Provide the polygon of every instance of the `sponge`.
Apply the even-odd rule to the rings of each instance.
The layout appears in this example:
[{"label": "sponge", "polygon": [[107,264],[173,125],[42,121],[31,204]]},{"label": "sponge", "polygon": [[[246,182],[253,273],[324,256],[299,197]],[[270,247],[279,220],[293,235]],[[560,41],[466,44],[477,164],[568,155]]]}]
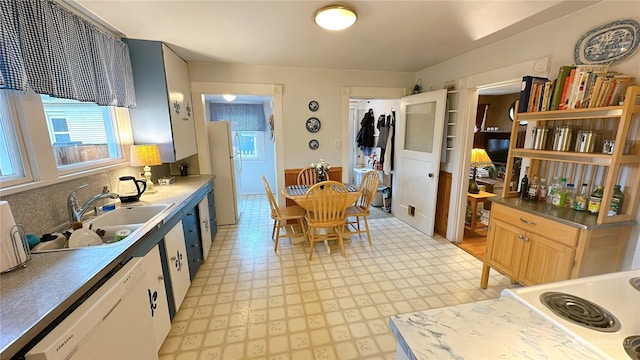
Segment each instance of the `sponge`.
[{"label": "sponge", "polygon": [[39,237],[34,234],[27,234],[26,237],[29,248],[30,249],[31,249],[41,242],[40,241]]}]

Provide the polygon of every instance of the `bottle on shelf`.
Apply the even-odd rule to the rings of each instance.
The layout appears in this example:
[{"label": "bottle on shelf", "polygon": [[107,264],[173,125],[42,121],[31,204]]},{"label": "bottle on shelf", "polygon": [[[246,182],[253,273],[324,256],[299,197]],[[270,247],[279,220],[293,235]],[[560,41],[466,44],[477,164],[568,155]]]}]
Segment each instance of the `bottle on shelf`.
[{"label": "bottle on shelf", "polygon": [[537,197],[539,188],[539,181],[537,175],[533,175],[529,183],[528,198],[529,200],[533,201],[537,201]]},{"label": "bottle on shelf", "polygon": [[560,184],[558,180],[558,177],[553,177],[553,180],[547,189],[547,197],[546,202],[552,205],[552,201],[556,191],[560,188]]},{"label": "bottle on shelf", "polygon": [[547,195],[547,182],[545,178],[541,178],[539,184],[537,197],[538,201],[546,201]]},{"label": "bottle on shelf", "polygon": [[519,195],[520,193],[520,198],[523,199],[527,200],[528,199],[528,195],[529,181],[527,175],[529,167],[527,166],[525,169],[524,175],[521,181],[520,186]]},{"label": "bottle on shelf", "polygon": [[603,195],[604,189],[603,185],[598,185],[594,191],[592,193],[589,199],[588,205],[587,209],[589,213],[594,214],[598,214],[600,210]]},{"label": "bottle on shelf", "polygon": [[610,205],[610,209],[608,213],[609,217],[621,213],[624,200],[624,194],[621,190],[621,185],[615,185],[614,188],[614,193],[613,193]]},{"label": "bottle on shelf", "polygon": [[589,199],[589,195],[587,189],[587,184],[583,183],[581,187],[580,193],[576,195],[574,203],[573,209],[577,211],[583,211],[587,210],[588,203]]},{"label": "bottle on shelf", "polygon": [[570,183],[566,185],[566,190],[567,195],[566,200],[565,207],[573,208],[576,194],[575,193],[575,185],[571,183]]},{"label": "bottle on shelf", "polygon": [[566,178],[562,177],[560,181],[558,188],[554,191],[552,202],[552,206],[553,205],[560,208],[565,207],[566,203],[567,195],[566,182]]}]

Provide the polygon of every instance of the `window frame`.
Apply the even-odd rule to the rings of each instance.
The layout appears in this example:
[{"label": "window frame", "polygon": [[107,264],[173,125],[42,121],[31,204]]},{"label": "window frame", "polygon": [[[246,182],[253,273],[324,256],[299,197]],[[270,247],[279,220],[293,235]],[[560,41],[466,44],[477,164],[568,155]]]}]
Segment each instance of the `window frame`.
[{"label": "window frame", "polygon": [[0,196],[14,194],[23,191],[51,185],[70,180],[104,172],[111,169],[122,168],[129,166],[127,147],[133,143],[133,138],[128,109],[122,108],[110,107],[116,141],[120,149],[120,156],[115,158],[96,160],[57,167],[48,125],[42,101],[39,95],[30,90],[26,93],[10,90],[0,90],[12,93],[10,103],[15,125],[16,119],[19,125],[16,130],[16,137],[22,152],[21,154],[25,168],[25,173],[29,173],[30,177],[25,177],[15,181],[0,181]]}]

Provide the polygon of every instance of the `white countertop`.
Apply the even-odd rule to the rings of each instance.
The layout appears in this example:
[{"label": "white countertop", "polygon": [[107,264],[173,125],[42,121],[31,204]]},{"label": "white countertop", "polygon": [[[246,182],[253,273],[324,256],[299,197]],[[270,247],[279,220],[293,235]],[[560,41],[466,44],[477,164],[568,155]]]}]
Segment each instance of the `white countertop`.
[{"label": "white countertop", "polygon": [[[173,203],[163,217],[154,218],[153,224],[147,224],[121,242],[111,245],[35,254],[25,267],[0,275],[0,358],[7,359],[11,357],[75,302],[130,253],[146,232],[154,228],[160,223],[174,215],[189,201],[196,191],[210,183],[211,176],[197,176],[179,177],[174,184],[166,186],[157,186],[159,193],[142,196],[141,201],[125,205],[140,205]],[[67,211],[63,203],[59,211]]]},{"label": "white countertop", "polygon": [[389,320],[390,327],[398,342],[398,348],[402,350],[409,359],[570,359],[601,359],[596,354],[587,349],[573,338],[549,322],[515,299],[501,297],[501,298],[393,316]]}]

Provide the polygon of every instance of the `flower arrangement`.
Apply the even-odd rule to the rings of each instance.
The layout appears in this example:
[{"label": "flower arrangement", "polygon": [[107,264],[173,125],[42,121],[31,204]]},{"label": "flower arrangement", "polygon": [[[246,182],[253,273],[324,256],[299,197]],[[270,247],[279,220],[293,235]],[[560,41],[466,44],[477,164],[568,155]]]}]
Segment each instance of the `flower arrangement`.
[{"label": "flower arrangement", "polygon": [[318,182],[325,181],[327,178],[327,173],[331,166],[330,163],[329,163],[322,159],[321,159],[316,163],[312,163],[309,167],[313,168],[316,173]]}]

